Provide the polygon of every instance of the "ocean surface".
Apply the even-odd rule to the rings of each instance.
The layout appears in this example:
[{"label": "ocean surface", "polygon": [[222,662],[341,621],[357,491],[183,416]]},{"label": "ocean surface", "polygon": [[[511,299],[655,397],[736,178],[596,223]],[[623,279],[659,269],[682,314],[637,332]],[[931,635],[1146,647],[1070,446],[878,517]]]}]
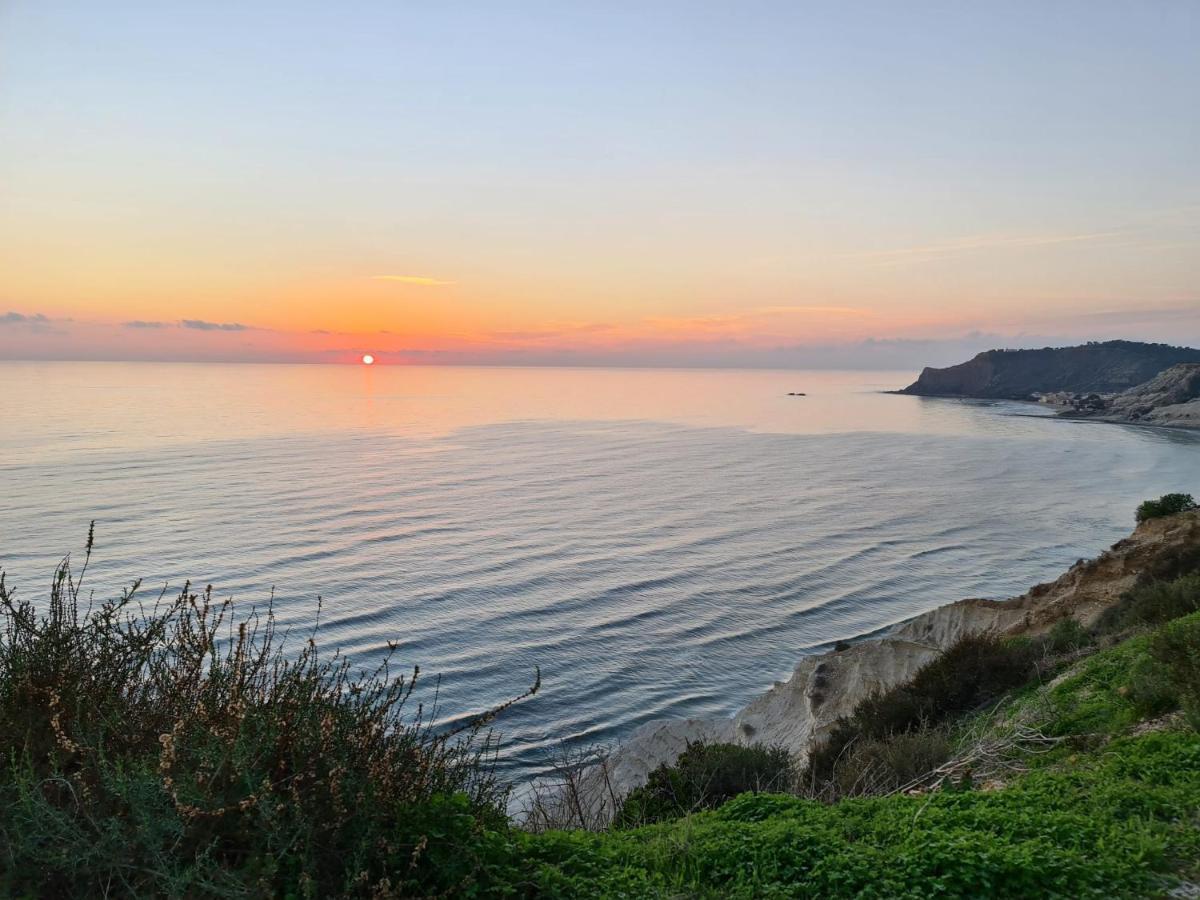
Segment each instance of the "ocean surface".
[{"label": "ocean surface", "polygon": [[1173,490],[1200,492],[1200,434],[1056,420],[1032,404],[929,399],[881,394],[912,381],[914,372],[523,369],[0,362],[0,563],[25,599],[44,598],[55,562],[83,546],[89,519],[98,522],[89,586],[101,596],[143,577],[147,593],[189,579],[250,606],[274,597],[278,618],[303,638],[323,597],[321,643],[369,666],[390,640],[399,642],[401,662],[420,664],[447,722],[523,691],[540,665],[543,691],[502,718],[505,772],[518,781],[536,773],[559,743],[608,745],[650,719],[728,714],[789,673],[799,657],[961,597],[1013,596],[1128,533],[1139,500]]}]

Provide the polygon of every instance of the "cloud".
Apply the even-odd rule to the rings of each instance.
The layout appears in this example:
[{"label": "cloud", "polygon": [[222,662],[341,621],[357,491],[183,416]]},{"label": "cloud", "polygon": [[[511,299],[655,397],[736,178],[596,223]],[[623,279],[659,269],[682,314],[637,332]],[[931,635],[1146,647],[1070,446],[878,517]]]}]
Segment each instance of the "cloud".
[{"label": "cloud", "polygon": [[563,336],[564,332],[560,330],[546,330],[544,331],[534,330],[528,331],[498,331],[490,332],[490,336],[502,340],[510,340],[514,341],[529,340],[541,340],[554,338]]},{"label": "cloud", "polygon": [[236,332],[249,330],[249,326],[239,323],[217,323],[200,320],[191,320],[185,319],[181,321],[181,325],[185,328],[207,331],[229,331]]},{"label": "cloud", "polygon": [[1161,321],[1167,322],[1182,321],[1200,324],[1200,298],[1185,307],[1158,307],[1144,308],[1136,307],[1090,312],[1073,312],[1060,318],[1067,319],[1122,323]]},{"label": "cloud", "polygon": [[36,334],[67,334],[66,330],[61,327],[61,323],[71,322],[71,318],[52,319],[41,313],[25,314],[11,311],[0,316],[0,326],[12,326]]},{"label": "cloud", "polygon": [[1043,247],[1071,243],[1099,241],[1124,236],[1122,231],[1111,230],[1099,232],[1055,235],[984,235],[940,242],[928,245],[887,250],[844,254],[840,258],[873,260],[875,266],[891,266],[912,264],[951,258],[974,252],[998,249]]},{"label": "cloud", "polygon": [[426,276],[402,275],[375,275],[371,276],[373,280],[392,281],[419,286],[442,286],[455,284],[455,282]]},{"label": "cloud", "polygon": [[745,336],[777,327],[771,320],[780,317],[802,317],[809,316],[844,319],[851,318],[867,318],[874,315],[872,310],[854,307],[831,305],[774,305],[720,314],[688,316],[657,316],[644,318],[643,323],[651,328],[674,332],[699,332],[715,335],[723,334]]},{"label": "cloud", "polygon": [[789,314],[794,313],[851,316],[863,316],[868,315],[869,311],[861,308],[838,306],[800,305],[783,305],[763,307],[753,310],[751,314],[764,315]]},{"label": "cloud", "polygon": [[0,324],[26,324],[35,325],[48,323],[49,319],[43,314],[38,313],[27,315],[11,311],[3,315],[0,315]]},{"label": "cloud", "polygon": [[611,331],[613,327],[610,323],[596,322],[567,322],[558,324],[552,324],[545,327],[526,330],[499,330],[486,333],[486,337],[503,341],[536,341],[576,336],[581,336]]},{"label": "cloud", "polygon": [[168,323],[156,321],[133,320],[123,323],[124,327],[140,329],[156,329],[168,327]]}]

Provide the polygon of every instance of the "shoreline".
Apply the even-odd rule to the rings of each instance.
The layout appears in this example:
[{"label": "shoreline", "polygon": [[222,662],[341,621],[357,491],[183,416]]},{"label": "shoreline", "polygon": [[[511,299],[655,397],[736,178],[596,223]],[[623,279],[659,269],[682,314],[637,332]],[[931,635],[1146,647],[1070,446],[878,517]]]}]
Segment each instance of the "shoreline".
[{"label": "shoreline", "polygon": [[880,394],[942,400],[975,401],[1024,404],[1052,410],[1049,414],[1041,416],[1026,416],[1032,418],[1042,418],[1076,422],[1089,422],[1099,424],[1123,425],[1189,432],[1200,432],[1200,423],[1178,422],[1153,422],[1123,417],[1085,414],[1072,414],[1071,410],[1029,399],[975,396],[956,394],[937,394],[915,393],[902,389],[880,391]]},{"label": "shoreline", "polygon": [[1200,555],[1200,510],[1142,522],[1132,532],[1090,560],[1079,560],[1055,580],[1035,585],[1019,596],[1001,600],[963,598],[856,639],[844,647],[800,658],[788,679],[778,681],[731,716],[723,718],[660,719],[643,724],[602,759],[581,769],[572,803],[584,803],[600,822],[612,818],[622,796],[641,785],[656,767],[674,762],[690,742],[756,744],[783,747],[802,761],[865,697],[910,680],[916,672],[963,637],[980,633],[1006,637],[1038,636],[1068,617],[1087,627],[1136,583],[1169,567],[1179,556]]}]

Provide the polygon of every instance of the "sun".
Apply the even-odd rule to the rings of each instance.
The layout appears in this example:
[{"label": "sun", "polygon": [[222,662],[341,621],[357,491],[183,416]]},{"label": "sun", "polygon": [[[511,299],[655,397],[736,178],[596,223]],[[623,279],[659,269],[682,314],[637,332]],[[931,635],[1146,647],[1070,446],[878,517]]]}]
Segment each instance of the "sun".
[{"label": "sun", "polygon": [[364,354],[361,359],[363,364],[369,366],[374,364],[375,360],[374,356],[370,354]]}]

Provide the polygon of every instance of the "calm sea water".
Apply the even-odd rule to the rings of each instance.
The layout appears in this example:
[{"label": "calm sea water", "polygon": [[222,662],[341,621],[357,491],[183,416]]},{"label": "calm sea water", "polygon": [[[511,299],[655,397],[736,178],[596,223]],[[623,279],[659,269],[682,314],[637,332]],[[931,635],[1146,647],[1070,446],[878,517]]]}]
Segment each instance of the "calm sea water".
[{"label": "calm sea water", "polygon": [[98,593],[112,593],[139,576],[150,586],[193,580],[248,603],[263,603],[273,589],[280,619],[295,628],[311,624],[318,594],[324,598],[322,642],[366,665],[397,639],[404,660],[441,675],[440,707],[449,719],[521,692],[540,665],[544,691],[503,719],[509,771],[517,778],[535,771],[558,740],[609,743],[653,717],[728,714],[790,671],[799,656],[961,597],[1013,595],[1127,534],[1136,502],[1149,495],[1200,488],[1200,434],[1056,421],[1030,405],[921,399],[877,393],[910,382],[913,373],[520,369],[30,363],[0,363],[0,562],[26,597],[43,596],[56,560],[82,545],[89,519],[97,519],[97,549],[89,581]]}]

